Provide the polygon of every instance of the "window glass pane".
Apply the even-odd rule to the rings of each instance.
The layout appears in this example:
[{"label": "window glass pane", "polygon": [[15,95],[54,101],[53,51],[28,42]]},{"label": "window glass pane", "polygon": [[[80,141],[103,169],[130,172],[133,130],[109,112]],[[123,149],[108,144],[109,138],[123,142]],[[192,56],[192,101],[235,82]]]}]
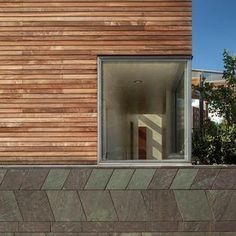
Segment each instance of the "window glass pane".
[{"label": "window glass pane", "polygon": [[186,62],[180,61],[131,60],[106,60],[102,62],[102,94],[101,98],[102,110],[102,153],[103,159],[112,160],[155,160],[180,159],[184,158],[184,97],[184,83]]}]

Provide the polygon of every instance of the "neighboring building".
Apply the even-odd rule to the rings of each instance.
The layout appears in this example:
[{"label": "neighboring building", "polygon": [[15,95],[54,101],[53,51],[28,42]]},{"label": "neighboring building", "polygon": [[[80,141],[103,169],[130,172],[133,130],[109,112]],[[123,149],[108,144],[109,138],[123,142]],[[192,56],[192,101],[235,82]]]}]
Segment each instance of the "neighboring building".
[{"label": "neighboring building", "polygon": [[236,215],[235,199],[236,171],[235,167],[192,167],[191,162],[191,70],[192,48],[192,0],[32,0],[0,0],[0,161],[2,165],[0,169],[0,235],[10,236],[173,236],[234,235]]},{"label": "neighboring building", "polygon": [[[201,80],[205,79],[205,83],[215,83],[213,84],[217,86],[220,85],[224,85],[223,73],[218,71],[202,70],[198,69],[194,69],[193,71],[192,69],[192,84],[196,86],[200,85]],[[209,117],[208,105],[206,101],[202,101],[202,105],[201,107],[199,94],[193,94],[192,92],[192,99],[193,97],[192,104],[192,120],[193,118],[192,125],[192,129],[196,129],[200,128],[201,119],[200,118],[201,111],[202,113],[202,117],[203,119],[210,118],[212,119],[212,117]],[[213,119],[219,119],[215,117],[214,116],[213,114]]]},{"label": "neighboring building", "polygon": [[[200,113],[199,104],[197,105],[196,103],[192,105],[192,128],[195,129],[199,129],[200,127]],[[204,119],[209,118],[208,115],[208,109],[206,109],[206,105],[203,109],[203,119],[206,120]]]},{"label": "neighboring building", "polygon": [[194,69],[192,71],[192,83],[195,85],[199,85],[200,81],[200,80],[204,78],[206,83],[214,83],[216,85],[224,85],[224,79],[222,78],[223,76],[223,72],[219,71],[208,70]]}]

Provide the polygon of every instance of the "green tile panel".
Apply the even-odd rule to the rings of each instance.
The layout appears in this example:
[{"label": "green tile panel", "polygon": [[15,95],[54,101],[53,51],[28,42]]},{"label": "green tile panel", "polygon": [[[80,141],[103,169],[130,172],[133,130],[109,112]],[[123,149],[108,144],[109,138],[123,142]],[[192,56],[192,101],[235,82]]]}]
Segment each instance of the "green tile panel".
[{"label": "green tile panel", "polygon": [[140,191],[123,190],[117,191],[113,190],[112,192],[111,190],[111,195],[118,217],[120,221],[148,221],[148,214],[147,209],[145,205],[143,197]]},{"label": "green tile panel", "polygon": [[197,174],[198,170],[196,169],[179,169],[176,176],[175,177],[172,183],[170,188],[173,189],[190,189],[191,186],[195,177]]},{"label": "green tile panel", "polygon": [[92,173],[91,174],[85,187],[85,189],[91,189],[100,190],[105,189],[106,186],[112,174],[113,170],[114,169],[93,169]]},{"label": "green tile panel", "polygon": [[56,221],[85,221],[86,219],[82,206],[77,193],[76,191],[56,191],[48,190],[47,193],[52,210]]},{"label": "green tile panel", "polygon": [[208,221],[213,220],[213,218],[207,199],[205,192],[202,190],[174,190],[176,201],[184,221]]},{"label": "green tile panel", "polygon": [[153,177],[156,170],[154,169],[136,169],[127,188],[128,189],[147,189],[148,186]]},{"label": "green tile panel", "polygon": [[86,191],[79,191],[79,195],[88,221],[116,221],[118,220],[110,195],[109,191],[103,190],[88,190]]},{"label": "green tile panel", "polygon": [[0,221],[21,221],[23,220],[17,204],[17,202],[14,193],[11,191],[0,191]]},{"label": "green tile panel", "polygon": [[42,187],[42,189],[62,189],[62,188],[67,177],[70,171],[69,169],[51,169]]}]

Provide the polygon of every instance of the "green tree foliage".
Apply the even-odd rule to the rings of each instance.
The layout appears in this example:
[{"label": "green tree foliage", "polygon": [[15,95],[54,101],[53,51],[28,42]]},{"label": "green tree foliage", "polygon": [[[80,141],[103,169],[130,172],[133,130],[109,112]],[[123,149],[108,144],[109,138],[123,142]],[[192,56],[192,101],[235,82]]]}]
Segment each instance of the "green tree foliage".
[{"label": "green tree foliage", "polygon": [[192,144],[193,144],[192,148],[193,164],[202,164],[206,165],[219,164],[236,164],[236,125],[234,124],[229,126],[224,124],[218,125],[208,120],[204,124],[204,129],[203,133],[196,129],[193,133],[193,140]]},{"label": "green tree foliage", "polygon": [[199,91],[203,99],[208,102],[209,106],[209,111],[216,114],[224,119],[222,123],[218,125],[208,119],[204,122],[203,126],[198,130],[193,131],[193,153],[192,151],[193,159],[195,164],[236,164],[236,56],[232,56],[229,52],[225,50],[223,54],[224,67],[223,78],[226,84],[218,86],[211,83],[207,83],[203,82],[200,87],[194,87],[194,89]]},{"label": "green tree foliage", "polygon": [[236,124],[236,56],[234,56],[230,55],[228,51],[225,50],[223,54],[224,67],[223,78],[225,80],[225,84],[223,85],[218,86],[213,84],[214,83],[204,83],[204,86],[200,89],[203,99],[207,101],[210,106],[209,107],[210,111],[224,118],[228,126],[229,125]]}]

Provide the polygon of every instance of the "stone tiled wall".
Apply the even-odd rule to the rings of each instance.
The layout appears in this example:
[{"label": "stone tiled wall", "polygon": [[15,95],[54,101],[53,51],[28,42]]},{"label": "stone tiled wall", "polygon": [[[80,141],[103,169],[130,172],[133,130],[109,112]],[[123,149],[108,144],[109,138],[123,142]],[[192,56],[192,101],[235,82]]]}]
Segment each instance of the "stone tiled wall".
[{"label": "stone tiled wall", "polygon": [[236,236],[236,167],[226,167],[150,168],[81,168],[0,168],[0,236],[74,236],[78,235],[85,236],[197,236]]}]

